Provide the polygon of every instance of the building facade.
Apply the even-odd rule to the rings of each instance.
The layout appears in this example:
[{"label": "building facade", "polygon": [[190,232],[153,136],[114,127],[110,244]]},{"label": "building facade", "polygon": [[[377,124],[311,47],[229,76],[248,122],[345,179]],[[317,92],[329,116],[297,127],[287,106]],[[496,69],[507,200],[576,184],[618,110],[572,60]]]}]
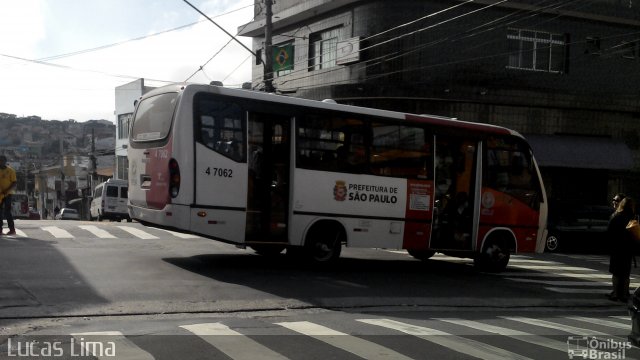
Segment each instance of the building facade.
[{"label": "building facade", "polygon": [[145,86],[144,79],[138,79],[129,83],[119,86],[115,88],[115,103],[116,131],[116,140],[115,151],[116,159],[115,170],[113,176],[116,179],[128,180],[128,163],[127,154],[129,130],[129,126],[132,119],[135,108],[135,102],[144,94],[153,88]]},{"label": "building facade", "polygon": [[[273,5],[273,21],[274,86],[279,93],[318,100],[331,98],[341,103],[415,113],[424,113],[504,126],[520,132],[528,139],[541,166],[548,194],[552,201],[588,204],[607,204],[614,193],[623,192],[640,198],[640,25],[640,4],[627,0],[552,1],[446,0],[435,1],[279,0]],[[262,1],[255,1],[255,20],[238,28],[239,34],[253,38],[253,51],[264,57],[265,9]],[[252,67],[253,89],[263,88],[264,65],[258,59]]]}]

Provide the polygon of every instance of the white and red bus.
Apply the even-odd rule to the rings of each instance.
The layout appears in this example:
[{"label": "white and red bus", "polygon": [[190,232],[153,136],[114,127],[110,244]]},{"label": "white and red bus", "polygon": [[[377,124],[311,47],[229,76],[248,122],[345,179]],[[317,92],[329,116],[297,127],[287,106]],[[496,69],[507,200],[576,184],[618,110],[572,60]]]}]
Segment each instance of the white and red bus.
[{"label": "white and red bus", "polygon": [[546,228],[547,202],[538,167],[524,138],[516,132],[500,127],[433,116],[406,114],[206,85],[178,84],[155,89],[143,96],[137,105],[130,133],[129,158],[129,215],[140,222],[197,234],[243,247],[248,246],[262,254],[277,254],[284,250],[320,262],[329,262],[339,257],[342,247],[405,249],[416,258],[427,259],[436,252],[475,259],[483,268],[501,270],[506,267],[511,253],[543,252]]}]

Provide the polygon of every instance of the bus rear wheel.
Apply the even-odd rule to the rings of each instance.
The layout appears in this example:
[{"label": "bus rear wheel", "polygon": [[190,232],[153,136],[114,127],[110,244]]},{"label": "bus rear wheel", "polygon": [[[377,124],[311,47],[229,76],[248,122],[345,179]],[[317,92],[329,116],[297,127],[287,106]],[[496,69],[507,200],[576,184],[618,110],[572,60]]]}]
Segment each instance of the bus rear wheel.
[{"label": "bus rear wheel", "polygon": [[500,272],[506,269],[507,266],[510,259],[510,250],[508,244],[504,241],[491,240],[481,253],[474,258],[474,265],[482,271],[495,272]]},{"label": "bus rear wheel", "polygon": [[426,260],[432,257],[435,253],[435,251],[431,250],[420,250],[408,249],[407,252],[413,257],[419,260]]}]

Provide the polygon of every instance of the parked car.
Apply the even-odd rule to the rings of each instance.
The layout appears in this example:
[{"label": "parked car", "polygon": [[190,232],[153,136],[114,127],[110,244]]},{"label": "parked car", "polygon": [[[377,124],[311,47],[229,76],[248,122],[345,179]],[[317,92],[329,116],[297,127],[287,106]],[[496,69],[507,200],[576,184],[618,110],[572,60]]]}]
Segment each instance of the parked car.
[{"label": "parked car", "polygon": [[545,246],[545,251],[549,252],[568,251],[582,253],[607,253],[607,240],[605,235],[610,217],[613,212],[612,208],[607,206],[583,205],[581,206],[567,206],[560,208],[551,208],[548,226],[548,233]]},{"label": "parked car", "polygon": [[36,210],[32,208],[30,208],[29,211],[28,219],[31,220],[40,220],[41,218],[41,217],[40,213]]},{"label": "parked car", "polygon": [[119,221],[126,219],[128,223],[132,221],[128,213],[127,203],[128,199],[128,182],[125,180],[110,179],[96,186],[93,194],[93,198],[90,204],[90,219],[100,221],[104,219]]},{"label": "parked car", "polygon": [[60,212],[56,215],[55,219],[58,220],[79,220],[80,218],[79,214],[76,209],[68,208],[62,208]]}]

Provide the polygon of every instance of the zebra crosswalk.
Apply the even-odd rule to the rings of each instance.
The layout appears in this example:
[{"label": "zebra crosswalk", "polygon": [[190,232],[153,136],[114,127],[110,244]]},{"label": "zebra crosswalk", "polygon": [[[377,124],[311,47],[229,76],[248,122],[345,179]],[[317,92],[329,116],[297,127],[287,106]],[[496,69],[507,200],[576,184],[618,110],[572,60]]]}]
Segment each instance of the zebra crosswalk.
[{"label": "zebra crosswalk", "polygon": [[[506,280],[544,288],[545,290],[561,294],[568,294],[585,295],[594,294],[599,297],[611,291],[611,274],[609,274],[605,265],[608,265],[608,257],[603,255],[559,254],[533,254],[531,255],[512,255],[507,270],[499,273],[487,273],[487,275],[501,277]],[[469,259],[456,258],[436,253],[430,260],[451,262],[463,264],[472,265],[473,261]],[[630,289],[640,288],[640,277],[635,270],[631,276]],[[588,266],[567,265],[567,261],[582,261]],[[404,251],[391,251],[400,254]]]},{"label": "zebra crosswalk", "polygon": [[[514,264],[510,264],[508,271],[498,274],[507,280],[541,286],[546,290],[558,293],[582,295],[587,294],[608,294],[611,290],[611,276],[604,265],[609,263],[607,256],[589,255],[572,255],[570,259],[587,261],[588,266],[570,266],[558,265],[554,260],[549,260],[547,264],[540,264],[534,265],[523,263],[516,258]],[[630,289],[640,288],[640,277],[636,274],[631,274]],[[564,256],[552,255],[551,259],[555,258],[560,260],[569,258]]]},{"label": "zebra crosswalk", "polygon": [[[473,313],[472,318],[456,317],[399,318],[391,316],[364,316],[360,314],[332,313],[328,316],[318,315],[300,319],[276,318],[223,318],[203,322],[193,321],[181,323],[177,321],[156,326],[154,334],[126,333],[120,328],[85,331],[72,331],[67,334],[79,345],[86,347],[84,353],[98,359],[176,359],[193,358],[196,352],[200,358],[258,359],[317,359],[329,357],[337,358],[386,359],[448,359],[471,358],[498,360],[505,359],[566,359],[570,350],[588,350],[599,358],[618,358],[631,359],[640,357],[640,350],[631,346],[626,338],[631,329],[631,319],[620,315],[580,316],[547,316],[543,318],[522,316],[484,316]],[[28,342],[33,335],[13,336],[13,343],[21,341]],[[18,350],[0,344],[0,354]],[[96,343],[108,343],[111,353],[105,355],[103,346],[97,347]],[[180,351],[194,351],[194,354],[185,354]],[[603,348],[597,344],[607,344]],[[96,353],[98,348],[104,353]]]},{"label": "zebra crosswalk", "polygon": [[16,228],[16,235],[11,236],[3,235],[2,239],[9,241],[22,238],[30,238],[46,240],[51,239],[97,238],[102,239],[131,238],[130,237],[148,240],[161,238],[169,236],[182,239],[196,239],[200,238],[199,236],[156,228],[127,225],[116,225],[105,223],[106,224],[88,225],[70,225],[66,224],[62,226],[51,225],[34,227],[33,226],[22,229]]}]

